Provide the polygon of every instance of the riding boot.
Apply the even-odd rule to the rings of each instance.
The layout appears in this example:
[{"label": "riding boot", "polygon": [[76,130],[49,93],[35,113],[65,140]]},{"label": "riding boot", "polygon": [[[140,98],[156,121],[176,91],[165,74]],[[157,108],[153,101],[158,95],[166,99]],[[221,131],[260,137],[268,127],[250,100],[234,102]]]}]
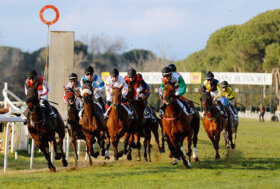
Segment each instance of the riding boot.
[{"label": "riding boot", "polygon": [[165,107],[166,109],[166,105],[164,102],[160,108],[159,113],[160,120],[161,119],[162,119],[164,115]]},{"label": "riding boot", "polygon": [[188,113],[189,114],[191,114],[192,113],[190,105],[184,100],[180,100],[185,106]]},{"label": "riding boot", "polygon": [[227,114],[225,110],[224,105],[220,104],[221,109],[223,113],[224,118],[228,118]]},{"label": "riding boot", "polygon": [[48,111],[51,118],[55,119],[57,115],[56,114],[53,110],[51,106],[47,100],[44,100],[43,103],[47,109],[47,111]]},{"label": "riding boot", "polygon": [[98,99],[98,101],[102,107],[102,112],[104,115],[105,111],[105,105],[103,100],[100,96]]}]

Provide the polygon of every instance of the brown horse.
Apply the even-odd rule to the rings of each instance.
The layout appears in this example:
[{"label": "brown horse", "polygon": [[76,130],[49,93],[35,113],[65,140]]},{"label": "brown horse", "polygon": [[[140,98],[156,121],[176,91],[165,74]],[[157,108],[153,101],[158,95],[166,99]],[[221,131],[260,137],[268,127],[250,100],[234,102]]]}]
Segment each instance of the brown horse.
[{"label": "brown horse", "polygon": [[[193,114],[187,115],[184,112],[183,108],[179,105],[178,100],[175,95],[175,90],[174,85],[170,83],[166,83],[164,89],[164,100],[167,106],[164,111],[164,116],[162,120],[163,126],[163,134],[166,140],[171,153],[176,159],[182,158],[184,164],[188,169],[190,166],[190,157],[192,153],[191,147],[192,141],[193,129],[191,124],[193,118]],[[187,162],[184,154],[182,148],[183,142],[186,137],[187,144],[186,153],[188,157],[188,162]]]},{"label": "brown horse", "polygon": [[144,128],[144,158],[146,162],[147,160],[147,151],[148,149],[149,161],[151,161],[151,154],[150,156],[151,149],[150,151],[151,131],[154,135],[156,144],[157,144],[160,153],[161,152],[162,154],[162,148],[159,143],[159,138],[158,129],[159,121],[154,111],[148,106],[147,105],[147,100],[146,95],[144,92],[141,97],[142,98],[144,103],[150,114],[154,114],[153,115],[155,118],[155,120],[153,120],[151,115],[148,117],[146,119],[144,115],[144,117],[143,126],[144,124],[143,130]]},{"label": "brown horse", "polygon": [[[37,85],[33,88],[27,88],[27,103],[29,111],[27,115],[27,124],[29,132],[35,143],[38,148],[44,153],[45,157],[48,162],[48,167],[50,171],[54,172],[57,170],[52,163],[50,158],[49,151],[49,141],[53,147],[54,151],[55,159],[58,160],[62,158],[62,163],[65,168],[68,164],[65,158],[62,147],[63,143],[63,140],[65,136],[65,128],[64,123],[61,117],[56,108],[52,107],[55,112],[57,116],[56,119],[51,119],[45,112],[41,106],[38,97]],[[57,150],[55,136],[55,131],[59,137],[59,142],[58,142],[61,153],[57,153]]]},{"label": "brown horse", "polygon": [[[134,99],[136,91],[132,85],[128,85],[128,90],[126,98],[130,107],[133,111],[134,119],[130,120],[131,127],[134,128],[135,133],[134,136],[136,139],[136,147],[138,150],[138,155],[137,160],[140,161],[141,159],[141,152],[140,154],[141,145],[140,140],[141,136],[145,138],[146,142],[146,145],[144,141],[144,143],[145,149],[145,153],[146,151],[146,147],[148,146],[147,142],[148,143],[147,139],[152,137],[148,136],[149,135],[151,135],[151,131],[147,131],[151,129],[152,128],[145,128],[148,130],[145,130],[143,120],[144,122],[144,115],[145,105],[143,101],[137,100]],[[145,157],[145,161],[147,158],[148,157]],[[149,146],[148,148],[150,148],[150,143]]]},{"label": "brown horse", "polygon": [[[106,142],[106,157],[109,158],[108,152],[110,144],[110,139],[111,139],[114,150],[114,156],[115,160],[118,160],[122,155],[127,153],[127,159],[130,160],[132,159],[131,152],[131,147],[133,140],[133,131],[130,124],[129,123],[128,116],[127,112],[121,104],[122,98],[122,88],[113,88],[112,91],[112,99],[113,103],[109,111],[110,111],[109,114],[108,119],[106,123],[107,129],[108,134]],[[119,141],[122,136],[124,136],[124,151],[118,151],[118,145]],[[129,144],[129,148],[127,152],[127,147]]]},{"label": "brown horse", "polygon": [[203,120],[203,125],[206,132],[211,141],[216,152],[215,159],[220,159],[220,156],[218,150],[219,150],[219,146],[220,134],[222,133],[224,137],[226,142],[227,152],[227,158],[229,158],[229,142],[230,140],[232,149],[234,149],[234,145],[232,142],[232,123],[231,116],[229,112],[230,111],[226,109],[228,116],[228,118],[224,118],[221,114],[217,104],[212,103],[212,98],[209,92],[204,92],[201,99],[202,101],[204,113]]},{"label": "brown horse", "polygon": [[76,141],[79,139],[85,140],[85,136],[81,129],[81,125],[79,123],[79,117],[78,115],[79,111],[76,106],[75,100],[76,94],[75,96],[75,91],[72,89],[66,89],[65,92],[65,94],[67,102],[67,110],[68,112],[67,127],[69,135],[71,138],[71,142],[74,153],[75,162],[75,166],[77,166],[78,155],[77,152]]},{"label": "brown horse", "polygon": [[105,154],[105,146],[104,148],[105,140],[104,142],[105,136],[105,128],[103,116],[102,111],[98,106],[98,105],[94,103],[93,98],[93,88],[90,83],[85,83],[82,88],[82,89],[81,93],[84,100],[84,111],[82,117],[80,121],[82,124],[82,131],[84,134],[86,139],[87,149],[87,153],[89,157],[89,162],[91,166],[92,164],[91,155],[95,158],[97,158],[99,154],[99,152],[94,152],[93,145],[95,141],[95,137],[97,138],[98,142],[99,145],[102,151],[102,156],[106,155]]}]

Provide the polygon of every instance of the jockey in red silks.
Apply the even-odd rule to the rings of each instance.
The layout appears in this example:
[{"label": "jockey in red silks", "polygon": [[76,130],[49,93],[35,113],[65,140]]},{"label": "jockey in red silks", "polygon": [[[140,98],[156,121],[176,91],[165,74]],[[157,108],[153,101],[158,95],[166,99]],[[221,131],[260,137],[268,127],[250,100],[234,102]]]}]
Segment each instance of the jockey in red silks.
[{"label": "jockey in red silks", "polygon": [[30,70],[27,74],[27,78],[25,82],[25,94],[27,95],[28,86],[29,87],[33,87],[37,86],[38,96],[40,100],[40,101],[47,109],[49,113],[50,117],[55,119],[57,115],[56,114],[53,110],[47,99],[48,98],[47,95],[49,91],[49,87],[48,84],[45,79],[41,76],[37,75],[37,72],[34,70]]},{"label": "jockey in red silks", "polygon": [[[142,101],[143,101],[142,96],[145,92],[146,98],[147,100],[150,95],[150,90],[148,85],[144,80],[141,74],[136,72],[136,70],[132,68],[133,69],[129,69],[128,72],[127,76],[125,76],[124,80],[125,80],[127,84],[133,86],[134,90],[135,90],[134,95],[134,99],[138,99]],[[146,105],[144,112],[144,118],[149,118],[151,115],[151,117],[155,122],[156,120],[156,116]]]},{"label": "jockey in red silks", "polygon": [[133,86],[133,88],[134,88],[136,92],[134,94],[134,99],[139,98],[141,98],[143,93],[145,93],[147,89],[147,88],[143,79],[140,75],[141,74],[137,74],[135,69],[129,69],[128,72],[127,77],[126,75],[124,79],[128,86],[129,85]]},{"label": "jockey in red silks", "polygon": [[[68,77],[69,82],[67,84],[65,87],[66,90],[69,89],[74,91],[75,95],[75,102],[77,109],[80,109],[81,105],[80,103],[82,102],[80,98],[80,82],[78,81],[78,77],[76,73],[71,73]],[[67,102],[67,98],[65,94],[65,93],[64,91],[63,98],[65,103]]]},{"label": "jockey in red silks", "polygon": [[[186,107],[186,111],[184,112],[188,115],[189,114],[195,113],[194,112],[183,96],[185,93],[186,89],[186,85],[184,80],[181,75],[176,72],[171,72],[173,71],[169,68],[171,67],[164,67],[162,70],[162,76],[163,74],[162,83],[159,91],[161,99],[163,100],[164,94],[163,93],[164,87],[166,82],[173,83],[175,87],[175,94],[178,99],[179,99],[178,102],[181,107],[185,106]],[[163,104],[160,109],[160,116],[162,119],[166,105],[164,101],[163,102]]]},{"label": "jockey in red silks", "polygon": [[[125,81],[122,76],[119,75],[119,73],[118,69],[114,68],[113,68],[110,73],[110,75],[107,79],[105,83],[106,95],[106,111],[104,115],[105,119],[108,118],[108,113],[110,112],[112,101],[112,89],[115,88],[122,88],[122,91],[123,99],[126,99],[126,97],[128,90],[127,85]],[[121,104],[127,112],[128,114],[129,119],[132,119],[133,117],[133,113],[128,107],[124,105],[123,100]]]}]

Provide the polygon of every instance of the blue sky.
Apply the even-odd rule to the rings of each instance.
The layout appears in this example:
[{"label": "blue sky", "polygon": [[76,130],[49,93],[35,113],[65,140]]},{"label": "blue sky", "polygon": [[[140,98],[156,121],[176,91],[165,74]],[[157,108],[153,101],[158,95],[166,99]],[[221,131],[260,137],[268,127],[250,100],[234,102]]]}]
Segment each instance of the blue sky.
[{"label": "blue sky", "polygon": [[[166,54],[168,58],[175,60],[186,58],[188,55],[205,47],[207,40],[212,33],[224,26],[235,24],[242,24],[260,13],[270,10],[280,8],[280,0],[170,0],[0,0],[0,45],[11,46],[19,48],[25,51],[31,52],[46,45],[47,26],[42,23],[39,18],[39,11],[44,5],[51,4],[56,6],[60,12],[60,19],[56,24],[51,26],[50,30],[75,31],[75,38],[78,40],[87,35],[89,37],[93,35],[105,35],[111,38],[119,37],[124,38],[127,45],[127,50],[135,48],[149,49],[159,55],[162,53]],[[51,20],[54,16],[54,12],[47,10],[44,15],[47,19]]]}]

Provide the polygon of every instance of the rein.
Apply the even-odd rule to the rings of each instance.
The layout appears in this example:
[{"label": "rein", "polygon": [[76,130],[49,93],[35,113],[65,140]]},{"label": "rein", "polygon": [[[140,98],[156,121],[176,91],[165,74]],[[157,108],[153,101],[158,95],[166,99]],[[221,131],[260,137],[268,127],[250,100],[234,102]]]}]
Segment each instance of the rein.
[{"label": "rein", "polygon": [[220,111],[215,117],[208,118],[206,114],[205,118],[210,121],[213,120],[217,119],[220,115]]}]

